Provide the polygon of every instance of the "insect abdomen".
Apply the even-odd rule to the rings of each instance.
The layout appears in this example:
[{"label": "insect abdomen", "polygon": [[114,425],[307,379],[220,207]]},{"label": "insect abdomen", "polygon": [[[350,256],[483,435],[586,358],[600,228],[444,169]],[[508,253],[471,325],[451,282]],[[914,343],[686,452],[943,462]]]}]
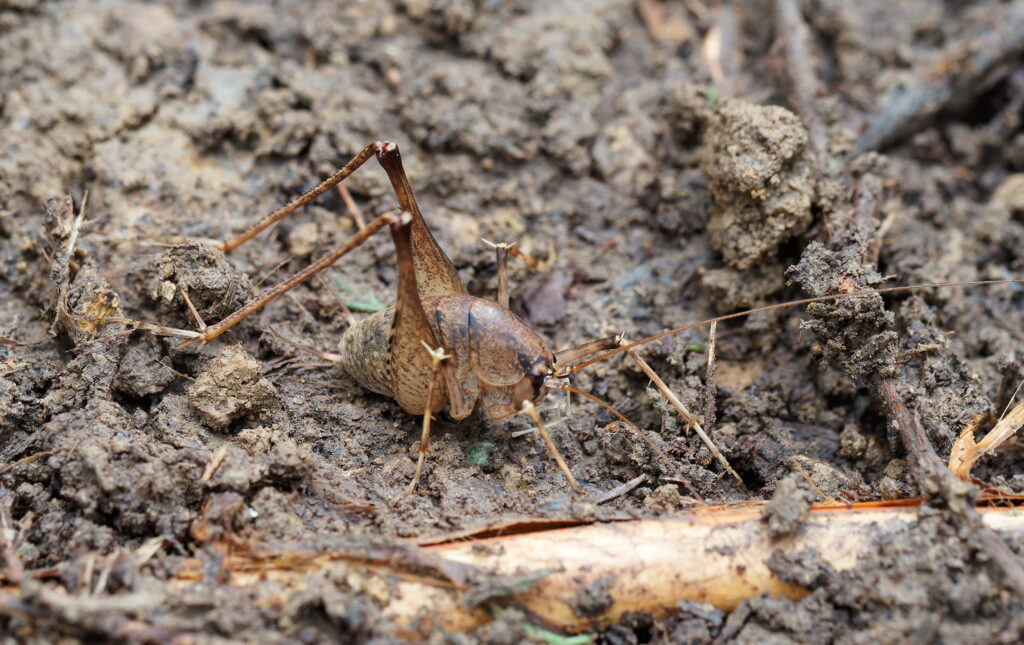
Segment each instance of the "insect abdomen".
[{"label": "insect abdomen", "polygon": [[345,371],[358,383],[367,389],[394,398],[387,369],[389,353],[389,341],[394,318],[394,307],[388,307],[361,320],[346,331],[339,344],[340,363]]}]

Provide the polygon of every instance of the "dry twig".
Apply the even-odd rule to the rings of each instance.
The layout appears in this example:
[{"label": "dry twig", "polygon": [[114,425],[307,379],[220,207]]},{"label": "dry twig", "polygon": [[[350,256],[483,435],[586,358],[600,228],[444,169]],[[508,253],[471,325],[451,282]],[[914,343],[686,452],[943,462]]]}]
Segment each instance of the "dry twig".
[{"label": "dry twig", "polygon": [[1014,69],[1012,61],[1024,51],[1024,0],[1017,0],[1000,12],[993,24],[986,25],[981,34],[951,44],[936,61],[915,70],[907,83],[889,93],[869,123],[867,130],[855,145],[854,154],[881,149],[927,126],[939,112],[956,102],[961,102],[982,92]]},{"label": "dry twig", "polygon": [[813,67],[814,60],[808,46],[809,32],[800,14],[800,10],[796,0],[775,0],[775,20],[776,38],[783,42],[787,69],[792,87],[794,106],[802,118],[808,130],[809,148],[820,172],[826,168],[827,142],[827,126],[817,107],[817,98],[820,92],[818,80]]},{"label": "dry twig", "polygon": [[974,442],[974,434],[978,427],[978,422],[983,419],[974,419],[954,443],[949,458],[949,470],[962,480],[966,481],[970,479],[971,469],[980,457],[995,450],[999,446],[1016,433],[1024,424],[1024,402],[1020,402],[1013,410],[1003,416],[981,441]]},{"label": "dry twig", "polygon": [[[745,599],[764,593],[801,598],[807,591],[774,577],[767,562],[780,543],[770,538],[758,504],[737,509],[704,507],[681,519],[636,521],[552,530],[481,540],[452,542],[427,549],[435,556],[494,573],[520,576],[547,571],[542,580],[516,597],[519,606],[529,612],[537,623],[571,633],[613,624],[630,612],[645,612],[657,617],[671,613],[682,601],[705,602],[729,611]],[[860,555],[918,519],[916,506],[889,507],[869,503],[851,508],[815,508],[796,536],[784,546],[793,553],[813,547],[836,570],[852,569]],[[468,631],[492,619],[489,613],[466,606],[453,591],[419,582],[402,582],[384,613],[404,637],[419,638],[437,628],[455,631]],[[601,580],[612,602],[596,616],[578,614],[577,603],[581,589]],[[1024,534],[1024,515],[1014,511],[987,509],[980,513],[985,526],[1015,535]]]},{"label": "dry twig", "polygon": [[716,407],[717,385],[715,380],[717,367],[716,343],[717,335],[717,323],[713,323],[709,330],[708,355],[705,380],[705,387],[703,395],[703,417],[704,427],[710,432],[716,422]]}]

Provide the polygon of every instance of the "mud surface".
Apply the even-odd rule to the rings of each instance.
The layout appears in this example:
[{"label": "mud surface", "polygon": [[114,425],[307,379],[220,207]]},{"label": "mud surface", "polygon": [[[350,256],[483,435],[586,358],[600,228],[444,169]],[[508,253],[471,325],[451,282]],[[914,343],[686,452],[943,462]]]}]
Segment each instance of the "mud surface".
[{"label": "mud surface", "polygon": [[[309,576],[302,593],[280,596],[271,581],[246,591],[219,584],[217,541],[315,543],[339,538],[383,544],[496,524],[520,516],[587,519],[668,514],[695,503],[771,499],[779,535],[797,530],[806,501],[888,500],[918,493],[899,440],[865,383],[884,370],[901,385],[942,458],[971,416],[999,413],[1024,373],[1024,290],[1018,285],[899,294],[831,310],[806,329],[801,309],[774,311],[718,326],[713,387],[708,384],[708,329],[694,329],[646,346],[643,355],[704,424],[743,482],[733,480],[633,363],[616,357],[576,374],[575,385],[606,400],[637,424],[670,463],[602,408],[576,398],[566,419],[561,393],[545,413],[563,455],[591,498],[644,474],[645,482],[599,507],[574,495],[525,418],[436,422],[423,478],[415,494],[388,508],[413,474],[420,422],[291,343],[332,353],[348,322],[392,302],[396,277],[391,239],[379,234],[330,269],[203,348],[98,320],[125,317],[185,329],[211,322],[357,231],[357,219],[334,190],[227,256],[211,247],[312,186],[376,138],[397,141],[426,220],[474,296],[495,296],[494,253],[480,239],[509,242],[545,263],[541,272],[511,261],[512,306],[555,350],[621,332],[633,340],[715,314],[843,289],[841,275],[868,286],[1024,276],[1020,82],[1004,77],[881,155],[848,158],[851,143],[882,95],[963,35],[992,19],[1002,2],[806,2],[829,125],[828,157],[819,168],[790,98],[781,48],[774,45],[770,2],[694,2],[662,22],[641,19],[658,2],[218,2],[0,2],[0,504],[11,514],[14,554],[25,569],[49,571],[65,586],[136,604],[94,610],[24,587],[49,616],[3,612],[0,632],[38,638],[159,640],[173,634],[265,642],[387,639],[376,617],[386,593],[334,567]],[[813,593],[798,603],[756,597],[730,613],[688,603],[675,618],[655,623],[640,615],[599,633],[600,642],[1013,642],[1022,636],[1020,600],[942,510],[928,510],[917,527],[842,575],[809,554],[777,553],[773,568]],[[373,160],[344,183],[366,219],[396,205],[385,175]],[[1024,490],[1021,443],[1013,441],[974,470],[980,479],[1015,493]],[[528,619],[512,610],[500,621],[467,639],[518,643]],[[202,560],[205,579],[187,587],[169,583],[174,557]],[[868,192],[878,206],[873,230],[841,225]],[[597,613],[610,599],[599,587],[580,590],[580,612]]]}]

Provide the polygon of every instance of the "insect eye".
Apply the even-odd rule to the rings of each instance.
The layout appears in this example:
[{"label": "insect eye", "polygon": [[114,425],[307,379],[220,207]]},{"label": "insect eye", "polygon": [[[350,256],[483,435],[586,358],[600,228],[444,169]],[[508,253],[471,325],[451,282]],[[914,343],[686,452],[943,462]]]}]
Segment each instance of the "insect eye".
[{"label": "insect eye", "polygon": [[531,383],[535,391],[540,391],[544,384],[547,374],[531,374]]}]

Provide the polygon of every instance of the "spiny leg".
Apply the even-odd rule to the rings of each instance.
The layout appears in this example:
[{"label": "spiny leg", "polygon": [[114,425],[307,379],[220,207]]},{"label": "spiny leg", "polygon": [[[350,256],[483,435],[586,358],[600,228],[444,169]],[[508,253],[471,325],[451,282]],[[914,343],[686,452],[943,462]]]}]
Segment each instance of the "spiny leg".
[{"label": "spiny leg", "polygon": [[451,295],[466,295],[466,291],[452,263],[433,237],[422,216],[403,166],[398,146],[391,142],[382,142],[376,152],[378,161],[387,173],[401,208],[412,215],[411,234],[412,257],[415,269],[417,290],[421,298],[426,298]]},{"label": "spiny leg", "polygon": [[396,143],[385,141],[377,141],[368,145],[338,171],[309,191],[278,210],[270,214],[241,234],[221,245],[222,250],[229,252],[340,183],[366,162],[370,157],[375,156],[388,177],[402,210],[410,214],[412,222],[411,236],[416,275],[421,297],[452,295],[465,295],[466,291],[452,263],[437,243],[423,219],[401,159],[401,154]]},{"label": "spiny leg", "polygon": [[529,401],[523,401],[521,406],[520,413],[528,415],[533,421],[537,428],[538,432],[546,445],[548,450],[556,461],[559,468],[566,478],[571,487],[576,491],[580,491],[581,488],[556,446],[552,438],[546,429],[533,403]]},{"label": "spiny leg", "polygon": [[361,210],[356,203],[347,187],[343,184],[339,184],[337,188],[347,209],[352,217],[358,229],[365,228],[366,223]]},{"label": "spiny leg", "polygon": [[430,355],[433,362],[433,370],[427,392],[427,406],[423,414],[421,437],[418,448],[418,455],[417,462],[412,479],[406,488],[389,502],[389,506],[393,507],[401,500],[409,495],[415,490],[421,475],[425,456],[428,451],[436,385],[440,375],[443,361],[450,358],[440,347],[433,349],[424,342],[423,346]]},{"label": "spiny leg", "polygon": [[216,324],[207,327],[199,332],[161,326],[134,320],[107,318],[104,322],[115,322],[130,325],[161,335],[175,336],[189,339],[185,345],[198,341],[208,343],[227,331],[242,320],[274,300],[332,265],[345,255],[360,245],[381,228],[402,222],[409,223],[411,216],[406,213],[393,212],[379,216],[347,241],[306,268],[270,288]]},{"label": "spiny leg", "polygon": [[[681,416],[687,424],[694,428],[701,439],[719,462],[739,483],[743,485],[743,480],[731,466],[725,457],[706,433],[697,419],[685,406],[642,357],[633,349],[627,349],[626,354],[634,361]],[[620,338],[619,343],[622,347],[630,344],[624,338]]]},{"label": "spiny leg", "polygon": [[[396,298],[393,308],[394,315],[389,335],[386,362],[386,370],[393,398],[409,414],[421,414],[425,410],[430,410],[428,391],[433,384],[434,362],[430,354],[424,351],[424,344],[429,348],[443,346],[431,327],[423,305],[423,297],[416,268],[416,254],[413,237],[415,220],[403,217],[402,221],[391,226],[391,233],[396,251],[396,261],[398,273]],[[436,403],[437,411],[447,402],[447,396],[441,396]]]},{"label": "spiny leg", "polygon": [[[496,256],[498,291],[496,301],[505,308],[509,307],[508,257],[512,256],[519,259],[532,269],[539,271],[544,270],[544,266],[538,261],[515,247],[514,243],[497,243],[481,238],[484,243],[496,250]],[[553,258],[549,258],[549,264]]]},{"label": "spiny leg", "polygon": [[221,245],[221,249],[227,253],[240,246],[270,226],[302,207],[340,183],[378,152],[385,142],[376,141],[368,145],[347,163],[330,177],[322,181],[315,187],[281,208],[265,217],[242,233]]},{"label": "spiny leg", "polygon": [[508,256],[512,245],[504,243],[494,243],[484,239],[484,243],[495,249],[496,255],[497,279],[497,291],[496,302],[507,309],[509,306],[510,298],[508,272]]}]

